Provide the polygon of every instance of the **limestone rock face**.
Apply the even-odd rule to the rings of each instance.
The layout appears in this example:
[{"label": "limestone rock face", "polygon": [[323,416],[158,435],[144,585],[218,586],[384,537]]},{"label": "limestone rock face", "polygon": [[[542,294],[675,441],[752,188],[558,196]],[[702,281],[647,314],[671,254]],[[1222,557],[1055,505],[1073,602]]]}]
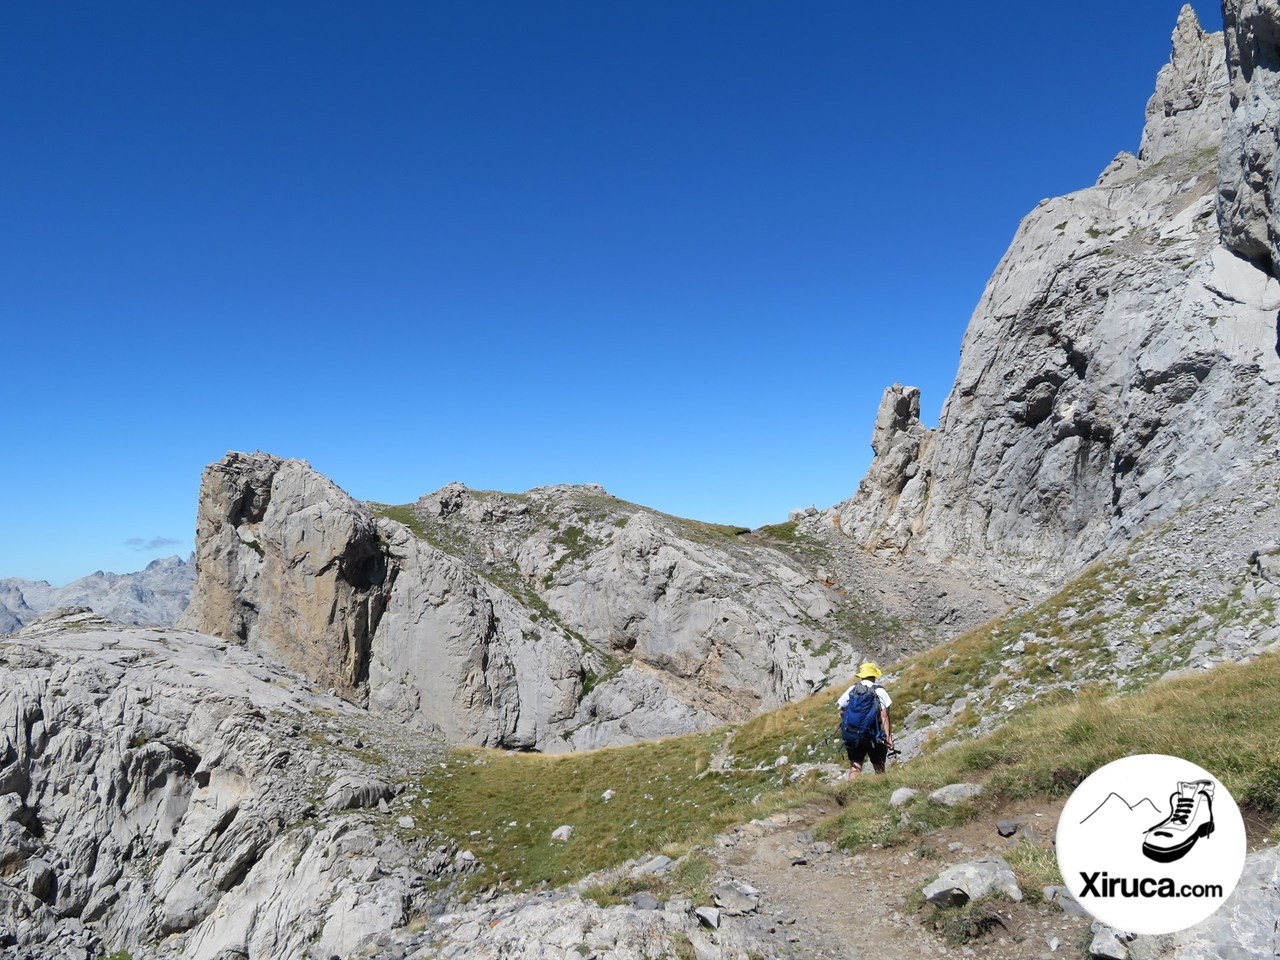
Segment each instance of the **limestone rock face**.
[{"label": "limestone rock face", "polygon": [[854,498],[858,508],[834,514],[841,531],[869,549],[880,552],[893,552],[902,550],[919,531],[932,480],[928,466],[934,433],[919,421],[920,389],[896,384],[885,390],[877,416],[871,444],[875,457]]},{"label": "limestone rock face", "polygon": [[1226,49],[1220,38],[1210,38],[1204,33],[1190,4],[1182,7],[1172,38],[1173,49],[1170,62],[1158,72],[1155,91],[1146,106],[1146,120],[1138,157],[1145,162],[1151,162],[1183,152],[1206,149],[1219,137],[1228,117]]},{"label": "limestone rock face", "polygon": [[[379,724],[363,711],[316,690],[258,655],[214,638],[176,631],[121,628],[86,613],[29,627],[0,643],[0,848],[0,919],[19,944],[12,957],[100,957],[122,949],[137,957],[206,960],[235,956],[275,960],[346,953],[357,943],[405,924],[408,910],[425,910],[421,853],[363,819],[317,807],[313,798],[369,780],[358,761],[333,745],[336,732],[358,724],[366,737],[376,738]],[[444,750],[420,736],[395,766],[409,774],[412,764]]]},{"label": "limestone rock face", "polygon": [[1224,243],[1239,256],[1268,267],[1277,263],[1277,238],[1280,233],[1276,203],[1276,155],[1280,140],[1280,34],[1280,8],[1269,0],[1225,0],[1223,7],[1227,60],[1230,77],[1230,119],[1223,134],[1219,173],[1218,217]]},{"label": "limestone rock face", "polygon": [[581,645],[550,624],[538,624],[516,599],[475,574],[464,562],[421,540],[399,523],[381,519],[378,526],[388,546],[388,561],[397,574],[384,617],[372,641],[367,689],[369,706],[372,711],[434,730],[451,741],[530,748],[546,746],[575,713],[586,669],[595,661]]},{"label": "limestone rock face", "polygon": [[[1276,351],[1276,314],[1280,306],[1280,287],[1269,273],[1237,254],[1247,250],[1225,223],[1256,224],[1259,211],[1222,200],[1233,188],[1219,185],[1217,158],[1223,118],[1229,109],[1222,35],[1204,35],[1188,8],[1178,20],[1172,61],[1160,74],[1139,158],[1118,158],[1094,187],[1042,203],[1025,218],[989,283],[965,333],[958,376],[933,434],[906,421],[886,450],[878,417],[875,461],[856,497],[807,522],[832,524],[875,550],[909,550],[1003,584],[1057,582],[1101,552],[1213,490],[1276,425],[1280,363]],[[1234,130],[1251,95],[1233,73]],[[1229,133],[1221,151],[1225,178],[1234,135]],[[891,388],[885,406],[911,393]]]},{"label": "limestone rock face", "polygon": [[515,495],[475,492],[455,483],[402,508],[359,503],[300,461],[233,453],[204,473],[198,519],[197,585],[182,626],[241,643],[265,653],[378,714],[438,733],[451,741],[555,751],[595,747],[705,728],[804,696],[850,668],[864,651],[852,649],[839,620],[840,599],[832,588],[786,556],[729,528],[682,520],[619,501],[598,487],[546,487]]},{"label": "limestone rock face", "polygon": [[351,697],[356,697],[367,675],[370,638],[385,608],[391,572],[373,520],[363,507],[301,461],[233,454],[204,471],[197,517],[197,584],[190,606],[180,622],[185,628],[228,638],[271,653],[276,659]]}]

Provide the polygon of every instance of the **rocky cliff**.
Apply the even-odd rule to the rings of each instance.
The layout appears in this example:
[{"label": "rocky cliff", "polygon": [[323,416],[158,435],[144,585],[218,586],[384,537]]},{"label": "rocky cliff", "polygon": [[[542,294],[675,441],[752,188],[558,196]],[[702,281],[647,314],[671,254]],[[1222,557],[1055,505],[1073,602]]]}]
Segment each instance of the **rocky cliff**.
[{"label": "rocky cliff", "polygon": [[260,650],[374,712],[441,734],[451,741],[552,750],[581,748],[687,731],[741,718],[812,691],[848,669],[869,647],[850,641],[842,597],[816,573],[761,541],[744,539],[737,530],[673,518],[617,500],[598,487],[547,487],[517,495],[475,492],[455,484],[400,508],[359,503],[303,463],[264,455],[231,454],[204,472],[198,518],[197,585],[182,625]]},{"label": "rocky cliff", "polygon": [[362,938],[403,925],[410,910],[426,909],[424,883],[456,876],[453,849],[376,825],[352,812],[393,798],[390,786],[370,774],[370,758],[404,776],[440,757],[439,747],[420,735],[407,743],[392,729],[251,652],[209,637],[168,630],[122,628],[86,613],[31,626],[0,643],[0,921],[0,948],[6,957],[92,960],[119,949],[140,957],[229,958],[345,955]]},{"label": "rocky cliff", "polygon": [[1277,316],[1280,288],[1272,274],[1276,64],[1274,8],[1269,3],[1226,3],[1227,37],[1204,34],[1189,6],[1179,16],[1171,61],[1159,74],[1138,155],[1121,153],[1091,188],[1040,203],[1025,219],[989,282],[965,334],[957,377],[935,431],[919,423],[917,391],[894,386],[886,394],[874,432],[875,461],[856,495],[807,523],[834,526],[863,547],[886,554],[913,552],[1007,584],[1057,582],[1086,561],[1209,493],[1277,433]]},{"label": "rocky cliff", "polygon": [[141,572],[118,574],[100,571],[57,588],[46,582],[14,578],[0,580],[0,634],[12,632],[44,613],[63,607],[87,607],[106,618],[125,625],[173,625],[187,605],[195,577],[194,567],[178,556],[154,560]]}]

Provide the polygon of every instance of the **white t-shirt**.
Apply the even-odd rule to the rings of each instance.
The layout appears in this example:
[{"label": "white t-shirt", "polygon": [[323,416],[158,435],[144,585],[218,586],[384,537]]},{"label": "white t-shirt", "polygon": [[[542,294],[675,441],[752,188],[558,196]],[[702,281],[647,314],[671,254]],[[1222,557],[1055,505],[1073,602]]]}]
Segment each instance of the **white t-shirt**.
[{"label": "white t-shirt", "polygon": [[845,707],[852,692],[858,684],[863,684],[874,688],[883,708],[887,711],[891,707],[892,703],[891,697],[883,687],[876,686],[874,681],[865,679],[857,682],[849,687],[841,696],[838,701],[837,706],[841,711]]}]

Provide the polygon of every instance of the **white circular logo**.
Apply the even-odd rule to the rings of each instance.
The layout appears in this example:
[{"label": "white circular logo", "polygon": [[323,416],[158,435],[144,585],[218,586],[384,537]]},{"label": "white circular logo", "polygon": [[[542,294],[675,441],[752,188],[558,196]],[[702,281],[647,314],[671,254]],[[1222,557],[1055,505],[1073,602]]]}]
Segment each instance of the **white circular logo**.
[{"label": "white circular logo", "polygon": [[1192,926],[1210,916],[1234,890],[1242,871],[1246,850],[1245,825],[1235,801],[1219,781],[1201,767],[1177,757],[1147,753],[1121,759],[1101,767],[1076,788],[1062,810],[1056,836],[1057,857],[1065,884],[1083,908],[1103,923],[1123,931],[1151,935],[1170,933]]}]

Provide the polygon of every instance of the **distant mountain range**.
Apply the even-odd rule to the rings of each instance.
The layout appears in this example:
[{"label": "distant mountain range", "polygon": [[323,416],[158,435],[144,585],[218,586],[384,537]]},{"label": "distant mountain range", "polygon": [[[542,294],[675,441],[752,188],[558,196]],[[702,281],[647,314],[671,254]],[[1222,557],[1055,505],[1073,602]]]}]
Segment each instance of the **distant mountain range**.
[{"label": "distant mountain range", "polygon": [[88,607],[100,615],[125,625],[172,625],[188,604],[195,578],[194,563],[176,556],[154,560],[139,572],[121,574],[99,571],[60,587],[54,587],[47,582],[13,578],[0,580],[0,635],[14,632],[44,613],[63,607]]}]

